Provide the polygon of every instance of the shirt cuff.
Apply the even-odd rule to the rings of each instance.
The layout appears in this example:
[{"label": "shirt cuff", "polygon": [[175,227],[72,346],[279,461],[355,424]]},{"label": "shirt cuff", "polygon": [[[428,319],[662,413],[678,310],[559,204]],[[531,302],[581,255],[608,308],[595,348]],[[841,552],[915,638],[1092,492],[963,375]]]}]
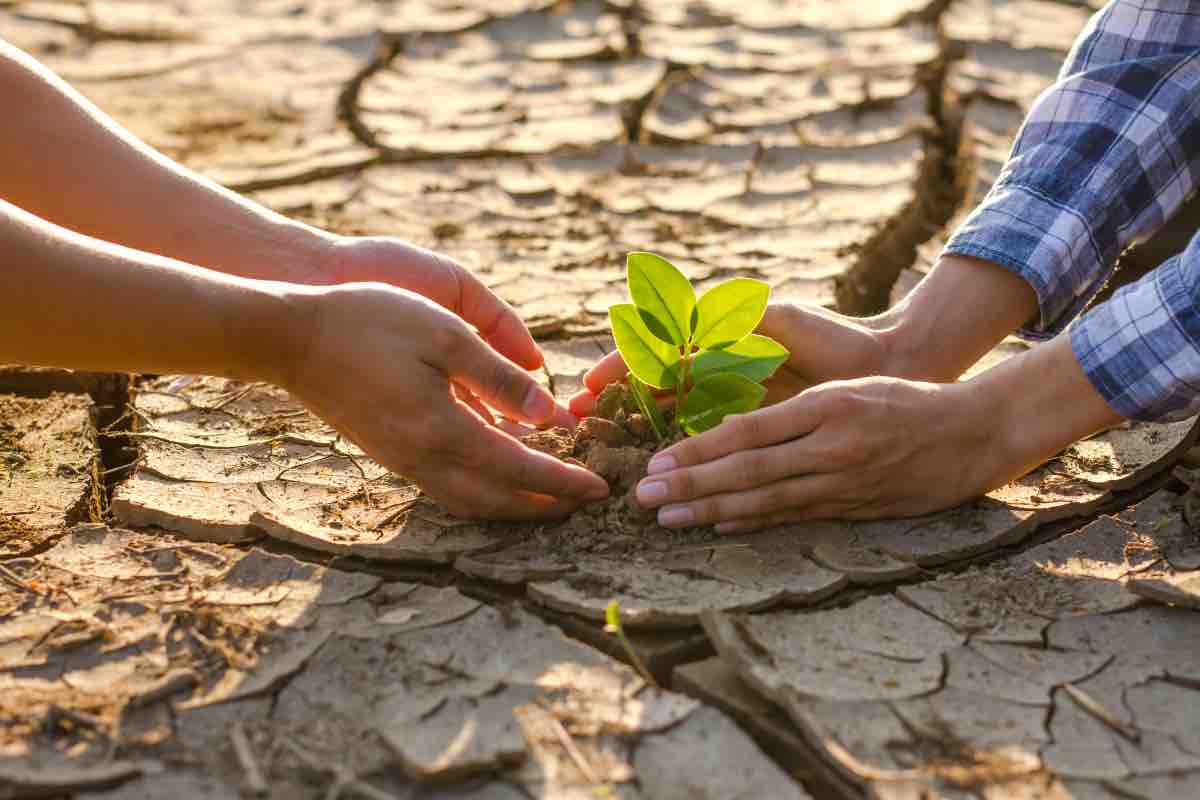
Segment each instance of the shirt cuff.
[{"label": "shirt cuff", "polygon": [[1018,333],[1023,339],[1042,340],[1053,338],[1080,313],[1104,284],[1116,254],[1107,259],[1083,214],[1052,199],[1032,187],[1006,182],[1002,178],[966,219],[946,244],[944,253],[975,257],[1005,267],[1029,283],[1037,295],[1040,313],[1039,319],[1023,327]]},{"label": "shirt cuff", "polygon": [[1092,309],[1069,330],[1074,354],[1092,384],[1116,412],[1128,418],[1149,421],[1184,420],[1200,411],[1200,312],[1189,289],[1188,262],[1190,250],[1167,261],[1139,281],[1121,289],[1108,301]]}]

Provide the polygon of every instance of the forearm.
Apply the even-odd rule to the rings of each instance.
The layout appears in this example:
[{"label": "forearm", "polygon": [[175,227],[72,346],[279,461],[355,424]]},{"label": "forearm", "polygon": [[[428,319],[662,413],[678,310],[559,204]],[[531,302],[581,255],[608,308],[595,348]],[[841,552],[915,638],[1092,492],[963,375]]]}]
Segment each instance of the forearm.
[{"label": "forearm", "polygon": [[964,416],[975,419],[977,429],[991,433],[984,450],[976,455],[988,463],[990,487],[998,486],[1027,472],[1077,441],[1122,421],[1123,417],[1115,411],[1094,387],[1079,364],[1068,335],[1061,335],[1053,340],[1007,360],[964,384],[968,407],[963,409]]},{"label": "forearm", "polygon": [[937,263],[928,276],[897,305],[870,323],[880,336],[886,353],[887,375],[938,382],[955,380],[1001,340],[1037,314],[1037,298],[1031,286],[1009,270],[986,261],[963,256],[945,255]]},{"label": "forearm", "polygon": [[38,216],[76,232],[239,276],[312,283],[333,281],[324,269],[329,237],[312,228],[290,220],[198,176],[144,144],[30,57],[0,41],[0,100],[9,111],[0,132],[0,197]]},{"label": "forearm", "polygon": [[278,381],[289,363],[291,342],[284,337],[301,333],[304,320],[295,318],[297,292],[316,291],[284,284],[238,278],[82,236],[54,225],[0,200],[0,361],[104,371],[179,372]]}]

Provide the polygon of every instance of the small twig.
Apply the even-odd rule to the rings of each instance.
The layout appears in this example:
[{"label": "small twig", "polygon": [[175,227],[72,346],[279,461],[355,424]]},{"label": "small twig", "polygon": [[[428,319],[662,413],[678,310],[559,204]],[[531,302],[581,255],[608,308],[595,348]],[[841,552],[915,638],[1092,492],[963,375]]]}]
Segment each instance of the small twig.
[{"label": "small twig", "polygon": [[216,561],[224,564],[228,563],[225,557],[217,553],[210,552],[194,544],[178,544],[153,547],[143,549],[133,548],[127,546],[123,548],[134,555],[143,556],[163,552],[184,551],[200,557]]},{"label": "small twig", "polygon": [[348,452],[339,450],[337,446],[337,438],[331,445],[332,452],[347,459],[357,468],[363,483],[361,489],[365,503],[368,508],[373,508],[373,501],[369,489],[369,485],[370,481],[367,476],[366,471],[353,455]]},{"label": "small twig", "polygon": [[258,797],[266,796],[269,792],[269,787],[256,760],[242,722],[234,722],[230,730],[230,737],[233,748],[244,775],[248,792],[252,795]]},{"label": "small twig", "polygon": [[367,783],[357,779],[353,773],[341,767],[321,763],[317,757],[293,741],[285,739],[281,745],[314,770],[331,775],[335,779],[326,794],[326,800],[337,800],[345,789],[349,789],[371,800],[395,800],[395,798]]},{"label": "small twig", "polygon": [[262,385],[258,383],[251,383],[241,389],[230,394],[223,398],[212,406],[206,407],[199,407],[203,410],[208,411],[218,411],[222,409],[226,406],[243,398],[251,392]]},{"label": "small twig", "polygon": [[334,453],[324,455],[302,462],[294,464],[284,468],[274,477],[273,481],[280,481],[286,473],[298,469],[325,461],[340,457],[341,455]]},{"label": "small twig", "polygon": [[377,531],[389,525],[401,516],[407,513],[421,500],[421,496],[419,495],[397,504],[395,510],[390,512],[372,526],[370,530]]},{"label": "small twig", "polygon": [[733,543],[718,543],[702,545],[691,547],[677,548],[670,550],[671,554],[681,554],[710,551],[740,548],[752,547],[752,542],[737,542]]},{"label": "small twig", "polygon": [[33,588],[6,566],[0,563],[0,578],[2,578],[18,588],[36,596],[42,596],[42,593]]},{"label": "small twig", "polygon": [[128,706],[132,708],[149,705],[166,698],[178,692],[193,688],[199,681],[199,676],[193,671],[189,669],[180,669],[164,675],[158,682],[128,699]]},{"label": "small twig", "polygon": [[1126,739],[1135,743],[1140,743],[1141,737],[1140,731],[1135,727],[1124,722],[1104,706],[1080,689],[1070,683],[1065,683],[1061,686],[1067,693],[1082,709]]},{"label": "small twig", "polygon": [[576,766],[590,784],[595,785],[601,784],[601,782],[559,719],[547,712],[550,727]]},{"label": "small twig", "polygon": [[116,466],[99,472],[100,475],[105,476],[118,472],[132,469],[140,465],[144,460],[144,455],[139,455],[135,460],[129,463]]},{"label": "small twig", "polygon": [[47,727],[52,729],[60,727],[61,722],[68,721],[76,727],[89,729],[105,739],[109,739],[105,724],[102,720],[94,716],[53,704],[47,709],[46,722]]}]

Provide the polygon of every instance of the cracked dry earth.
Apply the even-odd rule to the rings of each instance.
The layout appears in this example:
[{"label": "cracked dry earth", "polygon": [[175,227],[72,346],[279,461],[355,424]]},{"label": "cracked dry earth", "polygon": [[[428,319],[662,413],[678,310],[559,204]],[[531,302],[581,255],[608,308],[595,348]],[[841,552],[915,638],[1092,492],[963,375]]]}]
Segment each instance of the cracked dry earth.
[{"label": "cracked dry earth", "polygon": [[[454,520],[271,387],[183,376],[121,378],[0,367],[0,797],[501,798],[1186,798],[1200,785],[1200,518],[1193,423],[1125,426],[1079,443],[1030,475],[967,507],[908,521],[798,525],[752,536],[719,538],[706,531],[618,535],[593,518],[591,540],[560,526],[481,525]],[[945,236],[995,176],[1025,110],[1049,81],[1091,9],[1061,0],[900,0],[876,3],[477,0],[473,2],[296,0],[65,3],[0,0],[0,35],[42,58],[135,132],[183,162],[287,214],[346,233],[393,233],[458,256],[519,309],[547,350],[546,383],[563,397],[611,343],[603,334],[606,306],[623,297],[623,253],[646,248],[667,254],[701,284],[743,274],[769,281],[778,297],[864,313],[884,308],[927,270]],[[660,689],[638,677],[600,624],[612,598]],[[1022,349],[1008,341],[986,357],[981,369]]]}]

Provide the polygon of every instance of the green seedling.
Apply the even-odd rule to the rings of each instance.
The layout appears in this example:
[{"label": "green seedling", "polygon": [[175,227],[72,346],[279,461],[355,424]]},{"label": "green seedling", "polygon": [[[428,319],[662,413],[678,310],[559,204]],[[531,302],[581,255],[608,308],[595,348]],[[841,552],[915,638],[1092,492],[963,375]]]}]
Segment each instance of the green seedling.
[{"label": "green seedling", "polygon": [[617,636],[630,659],[632,664],[647,684],[657,687],[656,681],[645,665],[625,634],[621,622],[619,601],[613,600],[607,605],[605,614],[606,624],[604,628],[606,633],[613,634]]},{"label": "green seedling", "polygon": [[771,288],[764,282],[738,277],[707,290],[698,300],[688,279],[667,260],[650,252],[633,252],[627,256],[627,282],[633,303],[612,305],[609,312],[614,338],[629,370],[630,390],[661,440],[667,433],[667,424],[655,400],[652,390],[676,391],[675,421],[684,432],[692,436],[715,427],[729,414],[750,412],[760,405],[766,392],[762,385],[788,357],[788,350],[774,340],[753,333],[765,312]]}]

